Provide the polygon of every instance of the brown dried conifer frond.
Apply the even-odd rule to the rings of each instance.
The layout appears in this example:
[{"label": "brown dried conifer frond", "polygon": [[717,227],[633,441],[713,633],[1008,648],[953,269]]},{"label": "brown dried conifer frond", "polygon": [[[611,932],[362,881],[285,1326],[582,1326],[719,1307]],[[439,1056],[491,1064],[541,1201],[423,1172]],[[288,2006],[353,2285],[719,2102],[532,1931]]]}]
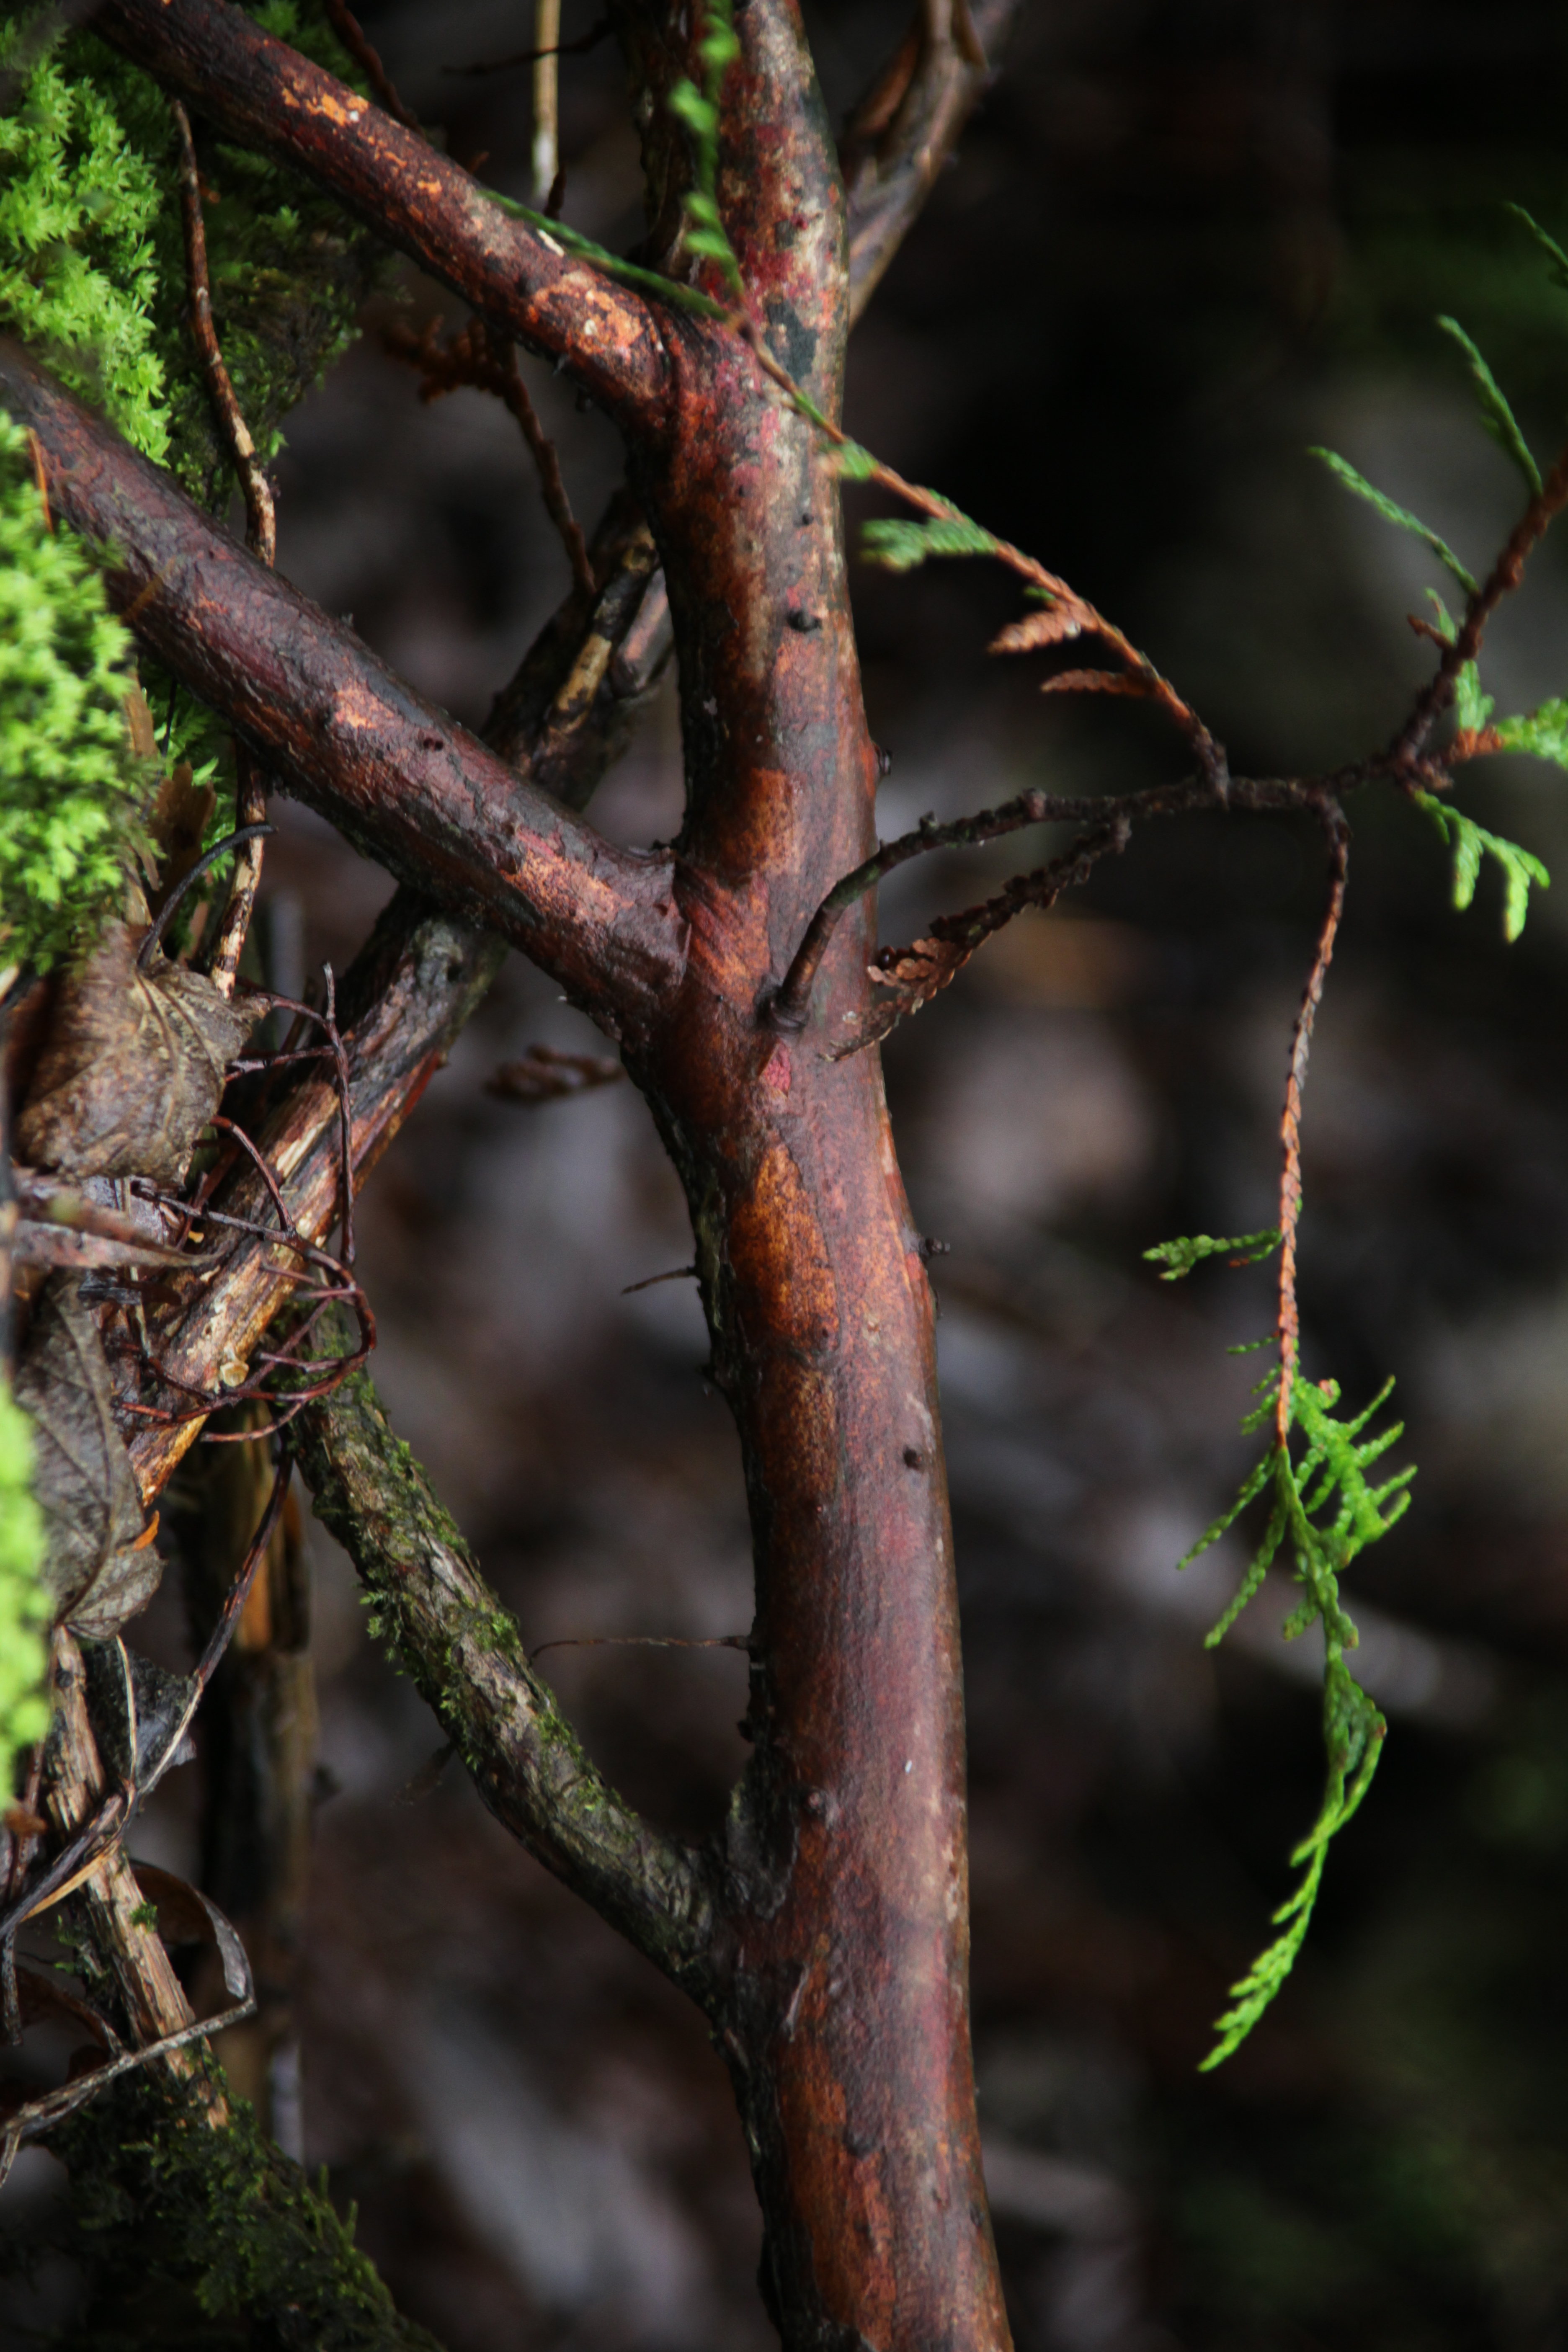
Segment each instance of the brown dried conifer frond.
[{"label": "brown dried conifer frond", "polygon": [[1057,674],[1042,682],[1041,691],[1045,693],[1090,692],[1133,698],[1156,698],[1160,689],[1152,677],[1139,670],[1110,671],[1073,669]]},{"label": "brown dried conifer frond", "polygon": [[1076,606],[1064,601],[1039,608],[1004,627],[993,640],[988,649],[993,655],[1019,654],[1047,648],[1079,636],[1091,625]]},{"label": "brown dried conifer frond", "polygon": [[1288,1447],[1292,1420],[1291,1394],[1298,1369],[1300,1322],[1296,1291],[1297,1247],[1301,1204],[1300,1127],[1302,1098],[1313,1030],[1343,910],[1348,877],[1350,828],[1336,801],[1324,801],[1320,814],[1330,850],[1330,893],[1294,1029],[1280,1130],[1282,1159],[1279,1201],[1280,1253],[1278,1327],[1280,1369],[1275,1415],[1277,1443],[1283,1453]]}]

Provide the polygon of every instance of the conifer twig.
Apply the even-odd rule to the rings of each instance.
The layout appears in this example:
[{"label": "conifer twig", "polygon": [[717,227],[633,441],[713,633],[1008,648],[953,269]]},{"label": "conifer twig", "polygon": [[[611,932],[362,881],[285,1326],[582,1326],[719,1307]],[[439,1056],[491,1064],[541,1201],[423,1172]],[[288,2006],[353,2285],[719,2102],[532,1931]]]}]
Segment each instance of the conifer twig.
[{"label": "conifer twig", "polygon": [[422,129],[416,115],[403,103],[379,56],[344,0],[326,0],[327,11],[339,41],[364,74],[384,110],[405,127],[416,131]]},{"label": "conifer twig", "polygon": [[[276,551],[276,505],[225,363],[213,320],[200,176],[188,115],[177,97],[169,102],[181,149],[180,189],[192,330],[206,384],[246,502],[247,547],[269,569],[274,565]],[[223,996],[231,997],[263,870],[263,835],[258,829],[239,850],[208,965],[209,975]],[[237,827],[259,828],[265,820],[268,789],[266,773],[243,742],[237,750]]]},{"label": "conifer twig", "polygon": [[1295,1024],[1280,1131],[1283,1158],[1279,1200],[1280,1253],[1278,1325],[1280,1369],[1275,1408],[1276,1439],[1281,1454],[1288,1447],[1292,1418],[1292,1391],[1298,1367],[1300,1329],[1296,1288],[1297,1240],[1302,1197],[1300,1172],[1300,1112],[1312,1034],[1343,908],[1348,875],[1349,826],[1338,802],[1327,797],[1321,803],[1321,816],[1329,845],[1331,887],[1314,956]]},{"label": "conifer twig", "polygon": [[270,568],[276,558],[275,503],[225,364],[213,320],[200,177],[188,114],[179,99],[172,99],[169,104],[181,148],[180,193],[186,261],[190,323],[206,385],[247,509],[247,545]]},{"label": "conifer twig", "polygon": [[1438,668],[1417,697],[1410,716],[1385,757],[1394,773],[1418,767],[1431,728],[1451,703],[1460,671],[1479,656],[1489,622],[1504,597],[1519,588],[1529,556],[1568,501],[1568,450],[1566,446],[1525,509],[1485,581],[1470,597],[1463,622],[1450,641],[1443,641]]}]

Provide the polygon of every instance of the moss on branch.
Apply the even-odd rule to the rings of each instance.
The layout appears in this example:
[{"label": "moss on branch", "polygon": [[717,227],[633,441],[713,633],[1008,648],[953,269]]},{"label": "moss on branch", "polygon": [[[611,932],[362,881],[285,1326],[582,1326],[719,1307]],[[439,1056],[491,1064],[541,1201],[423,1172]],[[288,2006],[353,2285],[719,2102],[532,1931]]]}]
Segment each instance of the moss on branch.
[{"label": "moss on branch", "polygon": [[526,1655],[516,1622],[488,1587],[453,1520],[437,1500],[425,1471],[391,1428],[369,1376],[361,1370],[300,1414],[297,1456],[319,1517],[353,1559],[372,1606],[372,1627],[433,1708],[492,1812],[533,1853],[676,1980],[702,1999],[713,1896],[704,1862],[696,1851],[654,1830],[604,1780]]},{"label": "moss on branch", "polygon": [[354,2245],[353,2210],[346,2221],[260,2130],[249,2105],[231,2101],[231,2122],[215,2128],[189,2085],[145,2072],[88,2103],[50,2140],[68,2168],[76,2248],[89,2270],[89,2301],[65,2341],[66,2352],[123,2352],[135,2346],[249,2347],[282,2352],[440,2352],[434,2336],[400,2315],[373,2264]]}]

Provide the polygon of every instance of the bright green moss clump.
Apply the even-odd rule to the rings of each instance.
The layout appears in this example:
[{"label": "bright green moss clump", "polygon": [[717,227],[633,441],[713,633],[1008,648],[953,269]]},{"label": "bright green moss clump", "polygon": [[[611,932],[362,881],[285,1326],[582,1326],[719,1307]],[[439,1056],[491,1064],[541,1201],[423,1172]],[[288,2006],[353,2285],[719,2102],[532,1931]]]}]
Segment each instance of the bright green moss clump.
[{"label": "bright green moss clump", "polygon": [[[162,462],[168,450],[164,363],[156,348],[152,313],[157,289],[153,240],[162,197],[153,161],[129,139],[109,95],[86,75],[69,73],[58,54],[35,63],[16,111],[0,116],[0,322],[45,355],[64,382],[100,408],[144,455]],[[16,57],[30,55],[33,26],[14,21],[0,30],[0,75]]]},{"label": "bright green moss clump", "polygon": [[31,1429],[27,1417],[0,1381],[0,1804],[10,1801],[16,1754],[44,1736],[49,1711],[46,1694],[47,1600],[39,1579],[45,1545],[43,1519],[30,1488],[33,1457]]},{"label": "bright green moss clump", "polygon": [[136,681],[129,637],[108,610],[102,581],[79,540],[51,529],[33,474],[26,434],[0,415],[0,966],[26,961],[45,969],[87,938],[116,903],[143,840],[142,818],[150,781],[146,764],[132,754],[125,698]]}]

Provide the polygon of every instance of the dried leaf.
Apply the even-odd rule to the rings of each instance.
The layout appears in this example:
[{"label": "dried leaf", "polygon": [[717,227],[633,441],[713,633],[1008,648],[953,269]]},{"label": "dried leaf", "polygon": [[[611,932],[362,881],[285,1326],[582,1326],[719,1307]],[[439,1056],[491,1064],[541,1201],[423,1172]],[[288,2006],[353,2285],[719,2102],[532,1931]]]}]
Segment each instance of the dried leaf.
[{"label": "dried leaf", "polygon": [[215,1943],[222,1963],[226,1987],[232,2000],[247,2002],[252,1997],[251,1971],[241,1940],[227,1918],[201,1891],[160,1867],[138,1861],[132,1864],[133,1875],[143,1896],[157,1907],[157,1933],[166,1945],[198,1942]]},{"label": "dried leaf", "polygon": [[229,1003],[205,976],[159,958],[147,973],[136,969],[134,938],[127,926],[116,925],[108,931],[88,963],[65,982],[16,1132],[21,1155],[37,1166],[69,1176],[138,1174],[171,1187],[183,1181],[197,1137],[218,1108],[226,1062],[238,1053],[257,1018],[254,1011]]},{"label": "dried leaf", "polygon": [[205,830],[216,807],[216,792],[210,782],[198,787],[193,782],[193,772],[189,762],[180,762],[172,770],[159,789],[149,826],[165,861],[184,858],[187,865],[199,854]]},{"label": "dried leaf", "polygon": [[1051,646],[1079,636],[1083,631],[1083,620],[1073,606],[1060,603],[1050,607],[1037,610],[1002,629],[988,649],[994,654],[1016,654]]},{"label": "dried leaf", "polygon": [[101,2049],[117,2055],[122,2046],[108,2020],[87,2000],[56,1977],[19,1965],[16,1971],[20,2021],[24,2028],[43,2024],[60,2023],[80,2025]]},{"label": "dried leaf", "polygon": [[58,1620],[89,1637],[105,1640],[144,1604],[159,1583],[163,1565],[151,1544],[134,1549],[143,1533],[143,1510],[138,1483],[111,1413],[112,1384],[96,1325],[80,1299],[75,1277],[54,1276],[41,1294],[27,1349],[16,1372],[16,1396],[35,1422],[35,1494],[45,1518],[48,1549],[45,1572]]},{"label": "dried leaf", "polygon": [[195,785],[190,763],[180,761],[164,780],[158,793],[149,826],[160,852],[161,885],[156,904],[161,905],[184,878],[201,856],[205,832],[217,803],[213,784]]}]

